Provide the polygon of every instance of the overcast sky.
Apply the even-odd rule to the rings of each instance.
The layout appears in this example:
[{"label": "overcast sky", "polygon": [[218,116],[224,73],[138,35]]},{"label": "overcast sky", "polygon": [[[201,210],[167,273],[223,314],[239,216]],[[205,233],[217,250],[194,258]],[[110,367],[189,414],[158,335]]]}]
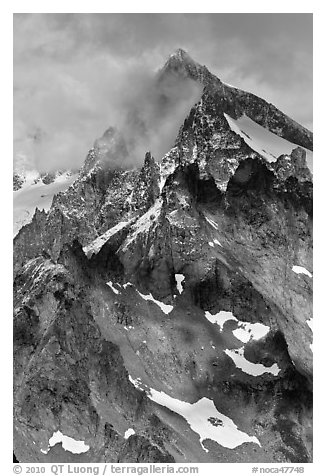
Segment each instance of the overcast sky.
[{"label": "overcast sky", "polygon": [[163,65],[169,54],[181,46],[198,62],[205,65],[223,81],[254,93],[273,103],[284,112],[308,128],[312,130],[312,14],[210,14],[14,14],[14,146],[15,162],[26,160],[39,167],[48,164],[77,164],[82,162],[93,143],[116,119],[128,96],[155,70]]}]

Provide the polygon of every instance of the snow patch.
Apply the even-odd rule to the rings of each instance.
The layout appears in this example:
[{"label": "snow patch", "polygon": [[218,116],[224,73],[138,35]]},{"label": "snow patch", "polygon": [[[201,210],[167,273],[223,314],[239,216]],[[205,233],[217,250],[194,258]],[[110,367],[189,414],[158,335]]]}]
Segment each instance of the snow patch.
[{"label": "snow patch", "polygon": [[210,242],[212,241],[208,242],[209,246],[214,247],[214,244],[216,244],[222,247],[221,243],[216,239],[214,239],[213,242]]},{"label": "snow patch", "polygon": [[135,431],[131,428],[130,428],[127,430],[126,431],[124,435],[124,439],[128,439],[131,436],[135,434]]},{"label": "snow patch", "polygon": [[128,375],[129,381],[133,384],[135,388],[143,390],[143,385],[140,378],[133,379],[130,375]]},{"label": "snow patch", "polygon": [[177,285],[177,289],[179,292],[179,294],[182,294],[183,290],[182,282],[185,280],[185,276],[182,274],[175,274],[175,278]]},{"label": "snow patch", "polygon": [[[169,314],[173,309],[173,305],[169,305],[157,300],[153,297],[151,293],[147,295],[143,294],[136,289],[136,292],[146,301],[151,301],[161,308],[161,309],[165,314]],[[115,294],[121,294],[121,292],[117,289],[116,289],[111,281],[105,283],[110,286],[112,290]],[[122,285],[122,286],[125,290],[128,286],[134,286],[132,283],[128,282],[128,283]],[[121,287],[121,285],[117,283],[115,286],[119,286]],[[175,275],[178,276],[184,276],[182,275]],[[131,326],[128,327],[131,328]]]},{"label": "snow patch", "polygon": [[51,447],[55,446],[57,443],[61,443],[64,450],[68,451],[75,454],[79,454],[84,453],[88,451],[90,447],[86,445],[84,441],[79,441],[72,438],[64,435],[59,431],[53,433],[53,436],[49,440],[49,445],[47,450],[41,450],[42,453],[47,454]]},{"label": "snow patch", "polygon": [[[238,119],[234,119],[229,116],[230,115],[223,113],[232,131],[241,136],[249,147],[261,155],[269,162],[275,162],[280,155],[290,155],[293,150],[299,146],[273,133],[261,126],[251,119],[245,114]],[[312,170],[312,161],[313,153],[308,149],[302,147],[306,152],[307,165]]]},{"label": "snow patch", "polygon": [[266,336],[270,330],[269,326],[259,323],[250,323],[238,321],[238,329],[233,331],[234,336],[240,340],[244,343],[246,343],[250,340],[258,340]]},{"label": "snow patch", "polygon": [[255,376],[259,376],[265,373],[269,373],[275,376],[277,376],[281,370],[276,363],[270,367],[266,367],[262,364],[256,364],[249,361],[244,357],[244,347],[237,349],[233,349],[229,350],[229,349],[224,350],[225,354],[229,356],[233,361],[237,368],[241,369],[245,373],[249,375]]},{"label": "snow patch", "polygon": [[114,293],[118,295],[118,294],[122,294],[121,293],[118,289],[117,290],[114,286],[112,282],[113,281],[110,281],[106,283],[111,289]]},{"label": "snow patch", "polygon": [[226,311],[221,311],[218,313],[214,315],[212,315],[209,311],[205,311],[205,316],[211,323],[216,324],[219,326],[221,331],[223,330],[224,323],[230,320],[238,321],[238,319],[234,316],[233,316],[232,312]]},{"label": "snow patch", "polygon": [[133,286],[133,284],[129,282],[124,284],[123,285],[124,290],[125,289],[129,286]]},{"label": "snow patch", "polygon": [[40,180],[36,183],[33,182],[40,175],[31,173],[32,174],[26,176],[26,181],[22,187],[18,190],[13,192],[13,209],[14,237],[22,227],[32,221],[33,216],[36,209],[48,211],[50,209],[54,195],[66,190],[76,179],[78,175],[77,174],[65,173],[59,176],[51,183],[47,185]]},{"label": "snow patch", "polygon": [[92,242],[89,244],[83,247],[83,250],[87,257],[89,258],[100,251],[104,244],[115,234],[119,231],[126,227],[131,221],[132,220],[128,221],[123,221],[114,226],[98,237]]},{"label": "snow patch", "polygon": [[293,266],[292,269],[295,273],[300,274],[304,274],[311,278],[313,277],[311,273],[305,268],[301,266]]},{"label": "snow patch", "polygon": [[162,204],[162,200],[158,199],[151,208],[134,223],[132,227],[132,232],[124,245],[123,250],[125,251],[128,246],[135,240],[138,235],[143,233],[148,232],[154,222],[156,221],[160,214]]},{"label": "snow patch", "polygon": [[173,307],[172,305],[168,305],[155,299],[152,295],[151,293],[147,295],[145,295],[141,293],[137,290],[137,292],[143,299],[147,301],[151,301],[158,305],[165,314],[169,314],[173,309]]},{"label": "snow patch", "polygon": [[211,323],[219,325],[221,331],[223,331],[223,327],[226,321],[232,320],[237,322],[238,328],[232,331],[235,337],[245,343],[249,342],[251,340],[258,340],[262,338],[267,335],[270,330],[269,326],[265,325],[261,323],[252,323],[243,321],[239,321],[231,312],[227,311],[221,311],[213,316],[209,311],[205,311],[205,316]]},{"label": "snow patch", "polygon": [[218,230],[218,224],[211,219],[207,217],[205,217],[206,221],[215,229]]},{"label": "snow patch", "polygon": [[[144,385],[148,398],[158,404],[167,408],[173,412],[178,414],[186,420],[192,430],[199,435],[200,443],[205,452],[210,451],[204,446],[203,442],[208,439],[212,440],[224,447],[233,449],[247,442],[255,443],[261,446],[259,440],[254,436],[250,436],[239,430],[235,423],[228,417],[217,410],[213,402],[205,397],[192,404],[172,397],[165,393],[145,386]],[[133,382],[136,382],[136,389],[141,385],[140,379],[133,380],[129,375],[129,379]]]}]

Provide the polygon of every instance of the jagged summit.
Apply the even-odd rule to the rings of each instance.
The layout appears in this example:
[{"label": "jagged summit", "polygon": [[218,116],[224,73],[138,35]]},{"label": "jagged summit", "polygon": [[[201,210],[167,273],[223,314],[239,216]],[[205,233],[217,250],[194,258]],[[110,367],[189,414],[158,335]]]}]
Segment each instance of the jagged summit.
[{"label": "jagged summit", "polygon": [[204,84],[208,83],[212,76],[206,67],[193,60],[193,59],[188,53],[188,52],[181,48],[178,48],[175,52],[170,55],[167,60],[163,67],[160,71],[158,77],[159,81],[163,79],[168,75],[172,73],[174,75],[185,78],[188,78],[201,83]]},{"label": "jagged summit", "polygon": [[175,50],[175,52],[170,55],[168,61],[172,59],[180,61],[185,63],[189,63],[194,64],[195,62],[192,58],[188,53],[188,52],[181,48],[179,48]]}]

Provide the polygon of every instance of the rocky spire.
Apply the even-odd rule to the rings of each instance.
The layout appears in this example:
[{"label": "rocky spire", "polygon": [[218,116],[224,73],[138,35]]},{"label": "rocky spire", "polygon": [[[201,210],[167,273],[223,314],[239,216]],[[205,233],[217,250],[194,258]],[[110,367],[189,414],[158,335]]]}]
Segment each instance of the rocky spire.
[{"label": "rocky spire", "polygon": [[171,62],[172,61],[176,62],[177,61],[186,64],[196,64],[195,62],[187,52],[181,48],[178,48],[175,52],[171,54],[167,62]]},{"label": "rocky spire", "polygon": [[160,175],[159,171],[159,167],[154,158],[150,152],[146,152],[143,166],[140,172],[139,178],[137,184],[135,188],[135,195],[134,199],[136,208],[144,212],[153,205],[160,192],[158,183]]},{"label": "rocky spire", "polygon": [[174,53],[170,55],[165,64],[159,73],[158,80],[164,79],[168,74],[171,74],[186,78],[192,79],[201,83],[206,84],[210,82],[212,76],[209,72],[206,67],[200,64],[193,60],[191,56],[186,51],[179,47]]}]

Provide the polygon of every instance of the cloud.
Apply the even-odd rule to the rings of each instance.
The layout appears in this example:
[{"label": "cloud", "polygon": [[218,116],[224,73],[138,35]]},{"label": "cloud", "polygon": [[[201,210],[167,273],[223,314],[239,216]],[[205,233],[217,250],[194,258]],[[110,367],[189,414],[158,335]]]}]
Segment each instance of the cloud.
[{"label": "cloud", "polygon": [[130,59],[121,62],[110,56],[99,54],[87,60],[87,68],[83,60],[75,60],[73,69],[64,65],[60,67],[56,64],[48,63],[46,68],[37,68],[39,75],[24,73],[25,88],[16,92],[15,107],[15,155],[21,163],[25,155],[26,162],[40,170],[47,170],[80,166],[96,138],[100,136],[108,126],[115,126],[123,133],[128,142],[128,163],[141,164],[146,151],[150,150],[158,160],[172,147],[178,130],[191,107],[200,97],[201,87],[191,80],[173,80],[157,86],[154,73],[146,62]]},{"label": "cloud", "polygon": [[203,87],[190,79],[164,73],[159,82],[151,76],[149,81],[138,83],[138,91],[133,90],[124,105],[119,104],[119,112],[123,114],[118,127],[127,139],[127,146],[129,150],[129,162],[138,164],[142,163],[146,151],[150,150],[155,157],[159,159],[170,150],[174,143],[179,129],[192,106],[200,99]]},{"label": "cloud", "polygon": [[127,79],[123,76],[119,84],[120,93],[116,98],[116,104],[113,97],[111,103],[115,129],[110,127],[101,138],[97,140],[95,144],[103,159],[111,164],[124,166],[139,165],[143,163],[146,151],[150,151],[156,159],[160,159],[173,147],[179,129],[192,106],[200,99],[202,92],[202,86],[190,79],[166,73],[158,80],[156,75],[146,73],[143,69],[139,71],[133,71],[132,82],[132,87],[130,87],[129,74]]},{"label": "cloud", "polygon": [[[295,14],[74,14],[16,14],[14,20],[14,145],[15,163],[27,162],[40,169],[80,166],[93,142],[111,125],[128,128],[135,145],[135,160],[149,148],[158,160],[173,141],[184,116],[197,97],[199,91],[189,82],[184,88],[175,83],[167,89],[168,103],[165,113],[161,113],[160,93],[153,86],[153,77],[156,70],[161,67],[169,54],[178,47],[183,47],[199,62],[205,65],[221,79],[266,98],[303,125],[312,125],[312,33],[312,15]],[[137,128],[125,119],[127,110],[137,108],[143,119],[143,134],[136,135]]]}]

